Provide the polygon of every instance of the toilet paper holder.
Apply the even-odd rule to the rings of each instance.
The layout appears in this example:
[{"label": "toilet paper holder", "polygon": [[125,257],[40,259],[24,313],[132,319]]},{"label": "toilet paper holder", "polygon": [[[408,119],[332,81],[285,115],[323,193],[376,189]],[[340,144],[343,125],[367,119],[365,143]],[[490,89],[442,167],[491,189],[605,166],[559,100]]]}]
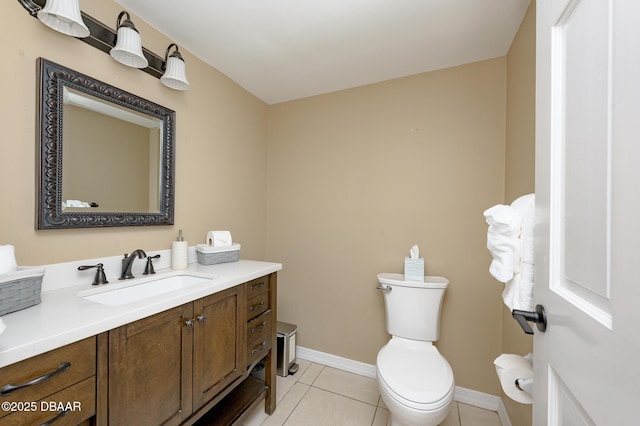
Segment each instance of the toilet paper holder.
[{"label": "toilet paper holder", "polygon": [[531,395],[533,394],[533,378],[529,378],[531,379],[516,379],[515,381],[515,385],[518,389]]},{"label": "toilet paper holder", "polygon": [[501,387],[506,395],[511,399],[519,403],[526,404],[533,404],[533,382],[534,378],[533,363],[533,354],[529,354],[522,356],[514,354],[502,354],[495,359],[494,363]]}]

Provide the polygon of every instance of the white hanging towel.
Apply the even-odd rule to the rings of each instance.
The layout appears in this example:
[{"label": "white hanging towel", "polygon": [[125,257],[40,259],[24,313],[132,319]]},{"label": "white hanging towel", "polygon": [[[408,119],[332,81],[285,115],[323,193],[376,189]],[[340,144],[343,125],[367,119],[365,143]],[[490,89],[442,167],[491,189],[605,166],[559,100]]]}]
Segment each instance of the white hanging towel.
[{"label": "white hanging towel", "polygon": [[489,272],[498,280],[505,283],[505,288],[502,295],[505,305],[511,310],[515,309],[532,311],[534,306],[533,299],[534,273],[534,236],[535,214],[535,194],[528,194],[517,199],[509,206],[497,205],[485,211],[485,217],[489,226],[487,237],[487,246],[493,257]]},{"label": "white hanging towel", "polygon": [[489,227],[487,233],[487,246],[493,257],[492,261],[489,268],[491,275],[499,281],[505,283],[512,279],[515,273],[519,271],[520,258],[519,257],[519,236],[523,220],[521,213],[510,206],[504,205],[497,205],[483,212]]}]

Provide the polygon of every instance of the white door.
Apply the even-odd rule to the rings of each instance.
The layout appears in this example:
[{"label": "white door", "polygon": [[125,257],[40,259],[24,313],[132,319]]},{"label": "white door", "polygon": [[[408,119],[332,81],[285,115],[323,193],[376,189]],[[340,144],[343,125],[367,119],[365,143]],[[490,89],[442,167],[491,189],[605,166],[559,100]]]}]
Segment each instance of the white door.
[{"label": "white door", "polygon": [[546,309],[548,326],[546,333],[536,332],[534,339],[534,425],[640,425],[640,0],[537,0],[536,212],[536,270],[535,301]]}]

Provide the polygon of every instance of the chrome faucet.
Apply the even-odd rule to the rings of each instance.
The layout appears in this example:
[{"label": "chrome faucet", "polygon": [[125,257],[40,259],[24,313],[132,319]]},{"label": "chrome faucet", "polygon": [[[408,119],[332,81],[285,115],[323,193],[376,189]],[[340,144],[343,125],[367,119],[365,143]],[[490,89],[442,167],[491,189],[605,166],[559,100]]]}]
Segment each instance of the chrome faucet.
[{"label": "chrome faucet", "polygon": [[122,270],[121,275],[119,279],[121,280],[130,279],[134,278],[132,271],[132,266],[137,254],[137,257],[141,259],[147,257],[146,253],[141,249],[136,249],[129,255],[125,253],[122,262]]}]

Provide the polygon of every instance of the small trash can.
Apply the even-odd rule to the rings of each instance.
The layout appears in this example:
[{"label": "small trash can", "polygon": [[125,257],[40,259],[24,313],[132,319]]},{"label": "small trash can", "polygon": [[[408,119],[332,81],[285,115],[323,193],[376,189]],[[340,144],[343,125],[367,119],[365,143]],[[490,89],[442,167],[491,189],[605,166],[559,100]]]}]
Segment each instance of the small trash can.
[{"label": "small trash can", "polygon": [[293,324],[277,321],[277,375],[284,377],[295,374],[298,370],[299,366],[295,363],[296,359],[296,338],[297,326]]}]

